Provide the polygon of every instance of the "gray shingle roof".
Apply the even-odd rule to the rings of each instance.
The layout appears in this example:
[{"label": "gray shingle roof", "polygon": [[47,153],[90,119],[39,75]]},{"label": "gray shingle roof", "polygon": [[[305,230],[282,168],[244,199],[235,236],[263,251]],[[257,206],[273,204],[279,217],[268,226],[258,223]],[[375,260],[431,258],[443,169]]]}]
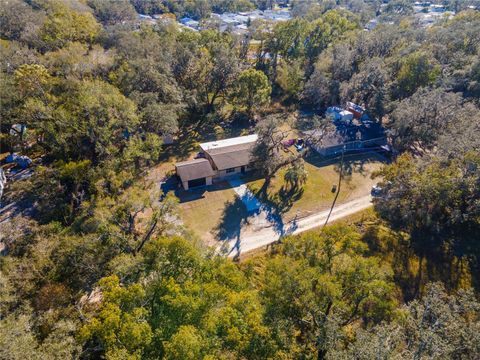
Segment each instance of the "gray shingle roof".
[{"label": "gray shingle roof", "polygon": [[255,143],[246,143],[217,149],[213,149],[206,152],[209,154],[218,170],[221,170],[248,165],[250,163],[251,151]]},{"label": "gray shingle roof", "polygon": [[209,161],[206,159],[195,159],[192,160],[181,162],[175,164],[177,174],[181,179],[183,181],[187,181],[207,177],[213,176],[215,174],[211,166]]}]

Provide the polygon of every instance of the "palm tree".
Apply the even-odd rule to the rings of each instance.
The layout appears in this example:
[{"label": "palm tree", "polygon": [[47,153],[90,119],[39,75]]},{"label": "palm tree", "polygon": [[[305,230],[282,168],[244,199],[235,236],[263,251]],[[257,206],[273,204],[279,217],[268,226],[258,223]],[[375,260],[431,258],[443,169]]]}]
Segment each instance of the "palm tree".
[{"label": "palm tree", "polygon": [[299,159],[299,160],[293,163],[287,170],[284,176],[284,180],[289,185],[291,189],[295,189],[299,187],[299,186],[303,186],[306,182],[308,177],[308,173],[305,168],[303,159]]}]

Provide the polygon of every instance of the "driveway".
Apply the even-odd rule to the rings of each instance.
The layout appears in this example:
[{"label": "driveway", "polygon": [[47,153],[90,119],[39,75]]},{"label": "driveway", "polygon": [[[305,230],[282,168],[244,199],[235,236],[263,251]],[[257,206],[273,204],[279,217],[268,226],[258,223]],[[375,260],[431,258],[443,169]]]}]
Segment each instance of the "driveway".
[{"label": "driveway", "polygon": [[[242,252],[247,252],[270,244],[277,241],[283,236],[297,234],[318,227],[323,226],[328,216],[329,210],[323,211],[306,217],[299,220],[295,219],[290,222],[285,224],[281,223],[281,226],[275,226],[275,219],[269,218],[269,210],[260,205],[260,211],[258,215],[261,218],[265,217],[266,223],[261,227],[256,227],[256,230],[247,234],[238,233],[236,237],[231,239],[225,239],[219,247],[219,252],[227,255],[231,257],[239,256]],[[337,206],[333,210],[329,220],[331,222],[343,218],[370,207],[372,198],[368,195]],[[269,227],[267,223],[271,223]]]},{"label": "driveway", "polygon": [[[235,177],[227,180],[237,196],[237,202],[231,205],[227,213],[231,215],[230,218],[235,217],[241,217],[240,221],[235,223],[233,227],[230,220],[227,224],[227,226],[223,225],[217,237],[221,242],[220,253],[230,256],[235,256],[241,252],[241,246],[251,233],[257,234],[267,230],[264,235],[274,234],[278,234],[277,238],[285,234],[285,226],[281,216],[276,213],[270,206],[260,201],[252,192],[241,178]],[[247,210],[242,212],[237,210],[239,204]]]},{"label": "driveway", "polygon": [[239,178],[233,178],[228,180],[229,183],[234,191],[245,206],[247,211],[249,214],[254,213],[261,212],[262,204],[248,188],[243,180]]}]

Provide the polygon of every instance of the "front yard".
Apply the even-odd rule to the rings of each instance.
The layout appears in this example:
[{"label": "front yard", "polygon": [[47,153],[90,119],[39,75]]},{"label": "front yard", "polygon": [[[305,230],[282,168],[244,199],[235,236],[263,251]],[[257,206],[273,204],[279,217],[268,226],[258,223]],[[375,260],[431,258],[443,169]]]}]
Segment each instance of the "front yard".
[{"label": "front yard", "polygon": [[[282,170],[272,182],[267,192],[267,199],[263,199],[281,216],[284,222],[289,221],[296,217],[300,218],[327,209],[331,206],[335,193],[332,193],[332,185],[338,183],[340,159],[323,159],[317,155],[312,155],[306,161],[306,168],[308,172],[308,180],[301,190],[293,192],[285,188]],[[222,182],[209,187],[197,190],[183,191],[179,192],[181,215],[185,225],[201,237],[204,241],[211,243],[215,240],[219,228],[240,226],[245,214],[243,204],[236,200],[236,195],[227,182]],[[337,205],[369,194],[371,187],[378,181],[371,178],[372,171],[380,169],[384,158],[374,153],[363,155],[345,155],[344,162],[344,178],[339,196],[337,200]],[[249,188],[254,192],[261,188],[264,180],[260,179],[244,178]]]},{"label": "front yard", "polygon": [[[285,170],[280,171],[269,187],[266,200],[281,214],[284,221],[289,221],[296,217],[304,217],[317,212],[328,209],[331,205],[336,193],[332,192],[332,186],[338,184],[339,174],[340,158],[332,159],[325,159],[317,154],[312,154],[305,162],[305,167],[308,173],[307,183],[299,191],[291,191],[287,188],[283,178]],[[344,155],[343,178],[340,192],[337,201],[337,205],[370,193],[371,187],[379,180],[371,179],[372,173],[380,168],[384,159],[375,153],[363,154]],[[263,178],[250,183],[249,186],[255,194],[261,187],[264,182]]]},{"label": "front yard", "polygon": [[224,219],[224,212],[228,205],[235,203],[236,194],[232,189],[227,182],[222,181],[206,188],[195,189],[187,191],[179,190],[177,194],[180,200],[180,212],[182,220],[187,227],[201,237],[207,243],[213,244],[217,230],[216,230],[221,221],[228,221],[235,222],[239,219],[234,218],[236,214],[230,214],[231,219]]}]

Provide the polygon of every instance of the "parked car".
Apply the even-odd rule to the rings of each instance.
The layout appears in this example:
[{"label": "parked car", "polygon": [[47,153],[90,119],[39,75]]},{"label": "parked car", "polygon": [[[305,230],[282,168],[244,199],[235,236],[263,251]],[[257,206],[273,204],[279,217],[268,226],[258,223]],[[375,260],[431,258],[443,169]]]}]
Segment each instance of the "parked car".
[{"label": "parked car", "polygon": [[297,140],[295,144],[295,148],[299,151],[300,151],[304,148],[305,144],[305,141],[301,138],[297,139]]}]

